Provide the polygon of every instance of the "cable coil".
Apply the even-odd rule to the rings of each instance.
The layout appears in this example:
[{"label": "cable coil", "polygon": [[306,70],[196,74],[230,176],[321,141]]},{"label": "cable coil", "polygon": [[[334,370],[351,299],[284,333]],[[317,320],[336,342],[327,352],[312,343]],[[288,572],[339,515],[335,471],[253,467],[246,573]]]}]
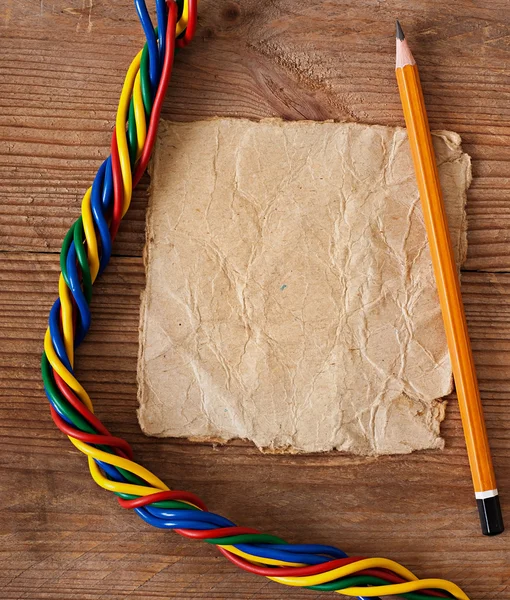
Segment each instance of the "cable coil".
[{"label": "cable coil", "polygon": [[418,579],[411,571],[391,560],[380,558],[351,557],[335,547],[313,544],[289,544],[281,538],[246,527],[239,527],[226,518],[210,512],[196,495],[183,491],[172,491],[155,475],[134,461],[131,448],[126,441],[111,434],[95,415],[90,397],[74,375],[74,351],[83,341],[90,327],[92,286],[107,265],[121,220],[129,209],[133,190],[145,172],[155,140],[162,104],[170,78],[175,49],[185,47],[193,39],[197,21],[197,0],[155,0],[158,27],[154,28],[144,0],[135,0],[135,6],[146,37],[146,44],[129,66],[121,94],[111,144],[111,155],[102,163],[92,184],[83,197],[81,213],[64,238],[60,256],[59,296],[49,313],[49,325],[45,335],[41,367],[44,386],[53,420],[75,447],[87,456],[90,473],[98,485],[114,493],[123,508],[134,510],[148,524],[164,529],[171,529],[183,536],[216,545],[223,555],[243,570],[263,576],[282,584],[338,593],[360,599],[396,595],[412,600],[424,600],[435,597],[470,600],[456,584],[440,579]]}]

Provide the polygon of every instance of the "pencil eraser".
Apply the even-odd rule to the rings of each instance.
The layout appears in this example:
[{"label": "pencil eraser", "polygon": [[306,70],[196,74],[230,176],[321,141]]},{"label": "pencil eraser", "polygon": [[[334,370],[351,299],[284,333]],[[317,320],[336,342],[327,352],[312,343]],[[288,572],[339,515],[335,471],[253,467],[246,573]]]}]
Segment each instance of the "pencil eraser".
[{"label": "pencil eraser", "polygon": [[500,534],[504,531],[504,527],[500,503],[498,494],[494,496],[482,499],[477,499],[477,503],[480,519],[483,534],[489,536]]}]

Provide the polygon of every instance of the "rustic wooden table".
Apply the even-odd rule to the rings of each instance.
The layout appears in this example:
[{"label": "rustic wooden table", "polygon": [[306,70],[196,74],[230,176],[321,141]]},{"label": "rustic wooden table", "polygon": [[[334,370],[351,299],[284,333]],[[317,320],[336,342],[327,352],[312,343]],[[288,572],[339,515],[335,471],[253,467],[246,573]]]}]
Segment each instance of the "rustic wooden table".
[{"label": "rustic wooden table", "polygon": [[[53,426],[40,382],[39,362],[48,311],[57,291],[59,245],[79,211],[81,198],[107,151],[124,71],[144,39],[130,0],[2,0],[0,7],[0,155],[0,315],[3,339],[0,348],[0,461],[0,598],[5,599],[232,599],[323,598],[314,592],[289,589],[238,571],[210,548],[151,528],[126,511],[90,480],[84,459]],[[469,256],[463,272],[463,290],[503,506],[510,526],[510,12],[504,0],[329,0],[202,0],[197,38],[191,47],[179,53],[163,117],[189,121],[213,115],[297,119],[329,119],[404,125],[394,75],[394,17],[400,17],[420,65],[432,128],[457,130],[473,160],[473,182],[469,194]],[[199,493],[211,508],[239,522],[301,542],[335,543],[350,553],[388,556],[404,563],[420,575],[452,578],[475,600],[510,597],[510,533],[491,539],[481,537],[456,402],[452,397],[442,429],[447,449],[405,456],[363,459],[332,454],[321,456],[265,456],[241,441],[219,448],[184,441],[149,439],[140,433],[136,416],[136,369],[139,296],[144,284],[143,250],[147,179],[122,226],[110,267],[98,283],[93,302],[93,329],[78,355],[78,374],[93,398],[98,415],[115,432],[130,440],[139,459],[174,487]]]}]

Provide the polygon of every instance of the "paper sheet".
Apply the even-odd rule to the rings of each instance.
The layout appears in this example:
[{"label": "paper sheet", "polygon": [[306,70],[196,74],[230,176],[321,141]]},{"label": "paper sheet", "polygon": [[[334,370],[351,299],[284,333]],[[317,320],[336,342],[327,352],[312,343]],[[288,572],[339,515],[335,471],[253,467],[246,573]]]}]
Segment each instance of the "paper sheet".
[{"label": "paper sheet", "polygon": [[[353,124],[218,119],[191,123],[162,123],[153,165],[146,252],[147,283],[141,311],[139,366],[139,421],[145,434],[222,441],[243,437],[266,451],[315,452],[335,449],[365,455],[400,453],[444,446],[439,431],[445,408],[441,398],[451,392],[452,376],[419,200],[405,129]],[[458,134],[442,131],[433,136],[458,265],[466,255],[466,192],[471,180],[470,158],[462,152]]]}]

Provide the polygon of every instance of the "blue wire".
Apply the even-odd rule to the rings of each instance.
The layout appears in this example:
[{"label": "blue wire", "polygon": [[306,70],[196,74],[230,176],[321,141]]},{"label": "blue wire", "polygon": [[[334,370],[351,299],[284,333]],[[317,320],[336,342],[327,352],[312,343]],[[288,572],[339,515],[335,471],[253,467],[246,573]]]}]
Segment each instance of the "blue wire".
[{"label": "blue wire", "polygon": [[[134,509],[141,518],[149,524],[157,528],[164,529],[181,529],[206,530],[213,529],[219,526],[231,526],[234,524],[228,525],[220,525],[205,521],[208,516],[209,521],[220,516],[206,512],[198,513],[198,511],[177,509],[173,511],[146,506],[146,507]],[[319,557],[312,555],[305,555],[301,553],[293,552],[286,553],[283,551],[272,550],[267,548],[261,548],[255,545],[247,544],[239,544],[235,546],[241,550],[245,549],[251,554],[269,558],[275,558],[292,562],[308,562],[308,564],[321,564],[330,560],[325,557]],[[345,553],[333,547],[323,546],[308,545],[309,548],[319,547],[321,551],[325,551],[346,557]],[[155,517],[152,513],[157,512],[176,515],[172,521],[168,521]],[[203,514],[204,522],[198,522],[197,517]],[[188,515],[194,520],[181,519],[180,516],[184,517]],[[358,596],[358,600],[369,600],[368,598]],[[220,520],[229,521],[220,517]],[[306,544],[301,547],[306,549]],[[377,600],[377,598],[372,598],[371,600]],[[293,548],[298,548],[298,546],[293,546]],[[267,555],[272,553],[272,557]]]},{"label": "blue wire", "polygon": [[114,196],[113,189],[113,174],[111,160],[111,155],[106,160],[106,167],[105,178],[103,186],[103,195],[102,199],[103,207],[104,212],[107,213],[110,209],[113,203]]},{"label": "blue wire", "polygon": [[156,518],[163,520],[167,519],[171,519],[177,522],[181,519],[188,521],[192,520],[195,522],[208,522],[213,524],[214,528],[223,527],[231,527],[236,525],[233,522],[219,515],[212,513],[189,509],[173,509],[157,508],[149,505],[145,507],[150,514]]},{"label": "blue wire", "polygon": [[[308,552],[312,555],[325,555],[330,558],[348,558],[347,554],[338,548],[331,546],[315,544],[287,544],[283,545],[273,544],[260,544],[257,548],[255,554],[262,550],[270,549],[275,553],[272,557],[291,562],[308,562],[305,558]],[[381,600],[377,597],[358,597],[358,600]],[[277,552],[282,556],[286,553],[291,555],[291,558],[280,558],[276,556]],[[259,556],[264,556],[261,552]],[[313,559],[320,558],[320,556]]]},{"label": "blue wire", "polygon": [[[196,530],[205,530],[236,525],[223,517],[211,513],[185,509],[160,509],[149,505],[142,508],[135,509],[139,516],[149,524],[155,527],[163,529],[175,529],[184,528]],[[292,562],[300,562],[311,565],[322,564],[329,561],[333,558],[344,558],[348,556],[336,547],[316,545],[289,545],[291,551],[287,552],[281,548],[287,549],[287,545],[269,545],[237,544],[235,547],[250,554],[264,558],[270,558]],[[313,552],[321,553],[329,556],[319,556]],[[361,600],[369,600],[362,597],[357,597]],[[166,521],[167,517],[173,521]]]},{"label": "blue wire", "polygon": [[236,544],[236,547],[245,552],[265,558],[275,559],[290,562],[296,562],[305,563],[309,565],[316,565],[331,561],[331,558],[314,554],[305,553],[299,554],[285,552],[286,545],[282,545],[280,550],[264,548],[258,545],[248,544]]},{"label": "blue wire", "polygon": [[105,172],[107,169],[107,161],[104,161],[99,169],[93,182],[91,194],[91,209],[93,217],[101,239],[101,253],[99,273],[101,273],[107,265],[111,256],[112,244],[108,224],[103,213],[103,204],[105,196]]},{"label": "blue wire", "polygon": [[148,523],[153,526],[162,529],[178,529],[182,528],[187,529],[202,530],[206,531],[207,530],[215,529],[217,527],[212,523],[200,522],[187,520],[167,521],[152,516],[144,506],[143,508],[134,508],[135,512]]},{"label": "blue wire", "polygon": [[52,400],[46,387],[45,385],[44,390],[47,398],[49,402],[54,409],[62,419],[66,421],[70,426],[76,427],[74,423],[66,416]]},{"label": "blue wire", "polygon": [[166,40],[167,18],[167,8],[165,0],[156,0],[156,8],[158,27],[159,53],[160,59],[160,63],[162,66],[166,50]]},{"label": "blue wire", "polygon": [[109,464],[96,459],[94,459],[98,465],[108,476],[111,480],[122,483],[126,483],[127,480],[125,478],[117,469],[115,466]]},{"label": "blue wire", "polygon": [[70,246],[66,262],[67,271],[68,277],[69,287],[76,303],[79,313],[79,319],[75,344],[77,346],[82,342],[90,327],[91,321],[91,316],[89,307],[82,289],[76,263],[77,257],[74,242],[72,242]]},{"label": "blue wire", "polygon": [[160,74],[160,70],[158,48],[157,40],[151,20],[144,0],[134,0],[136,9],[146,37],[149,55],[149,74],[153,95],[154,96],[159,82]]},{"label": "blue wire", "polygon": [[[323,554],[331,558],[347,558],[348,556],[346,553],[336,547],[316,544],[285,544],[284,548],[286,552],[295,553],[300,554],[300,553]],[[260,544],[261,547],[273,549],[281,549],[283,546],[276,544]]]},{"label": "blue wire", "polygon": [[[188,509],[162,509],[150,505],[134,509],[137,514],[150,525],[163,529],[181,529],[208,530],[223,527],[236,526],[233,522],[219,515],[212,513]],[[107,158],[101,166],[94,180],[91,196],[91,206],[93,217],[101,239],[101,248],[100,273],[104,270],[111,256],[111,240],[105,215],[110,210],[113,199],[113,181],[111,157]],[[239,544],[235,546],[245,552],[265,558],[270,558],[313,565],[321,564],[333,558],[343,558],[348,555],[338,549],[330,546],[314,545]],[[165,54],[166,20],[166,4],[164,0],[156,0],[159,46],[145,2],[141,0],[135,0],[135,6],[147,39],[149,55],[149,72],[153,95],[159,82],[160,68]],[[71,242],[66,262],[69,287],[79,311],[79,319],[76,345],[80,344],[90,327],[91,319],[90,310],[82,289],[76,262],[77,258],[74,242]],[[59,358],[71,373],[72,369],[59,328],[60,300],[56,300],[50,312],[49,323],[52,343]],[[127,481],[117,467],[96,459],[96,463],[111,480],[123,483]],[[53,401],[45,387],[46,395],[51,405],[64,421],[74,427],[74,423],[63,413]],[[358,600],[369,600],[360,596]]]},{"label": "blue wire", "polygon": [[66,368],[73,374],[73,370],[66,352],[65,345],[60,330],[60,305],[61,307],[60,299],[57,299],[52,306],[49,316],[49,325],[50,333],[53,345],[59,358]]}]

